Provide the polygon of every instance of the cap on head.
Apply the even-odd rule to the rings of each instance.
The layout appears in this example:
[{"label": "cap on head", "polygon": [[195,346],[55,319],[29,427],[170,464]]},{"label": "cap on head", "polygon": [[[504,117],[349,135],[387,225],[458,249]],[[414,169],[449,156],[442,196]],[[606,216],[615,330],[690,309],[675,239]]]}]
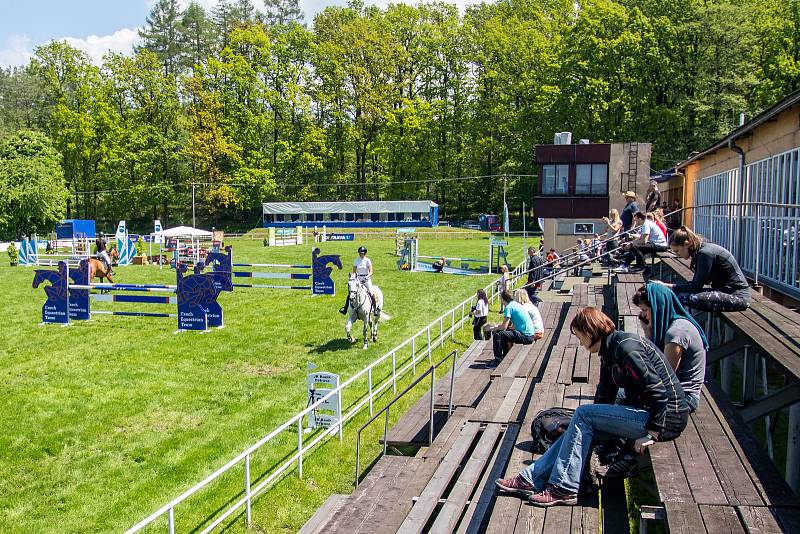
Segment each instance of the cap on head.
[{"label": "cap on head", "polygon": [[367,248],[364,246],[360,246],[358,250],[359,253],[367,253]]}]

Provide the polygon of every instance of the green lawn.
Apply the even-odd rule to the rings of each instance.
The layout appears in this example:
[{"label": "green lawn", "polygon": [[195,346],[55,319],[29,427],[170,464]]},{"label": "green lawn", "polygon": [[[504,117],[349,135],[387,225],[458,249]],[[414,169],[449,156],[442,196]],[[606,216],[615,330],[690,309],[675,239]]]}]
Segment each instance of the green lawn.
[{"label": "green lawn", "polygon": [[[341,374],[343,381],[494,278],[397,272],[393,240],[366,241],[376,269],[375,281],[383,290],[391,320],[381,326],[380,340],[366,351],[344,342],[343,317],[336,312],[343,302],[346,271],[333,273],[340,293],[334,299],[288,290],[241,289],[219,296],[225,312],[226,328],[208,334],[186,333],[175,335],[176,319],[101,317],[65,328],[54,325],[37,326],[45,293],[31,288],[33,268],[0,266],[0,287],[6,296],[6,320],[0,334],[4,384],[0,415],[0,531],[41,532],[119,531],[132,525],[181,493],[305,407],[306,363],[312,360],[320,369]],[[354,469],[354,432],[366,414],[346,428],[344,444],[333,440],[306,457],[302,481],[292,471],[254,505],[255,530],[295,532],[331,492],[350,492]],[[180,531],[192,530],[242,494],[243,469],[236,469],[175,511]],[[312,245],[266,249],[258,240],[232,240],[236,262],[309,263]],[[477,257],[487,256],[488,239],[421,241],[420,254]],[[289,431],[253,457],[253,481],[294,450],[298,436]],[[150,266],[119,267],[119,283],[174,283],[174,271]],[[323,253],[341,254],[347,270],[358,243],[323,243]],[[383,426],[377,423],[366,438],[365,466],[378,454],[377,437]],[[522,260],[522,239],[513,239],[510,259],[513,265]],[[466,349],[471,333],[468,328],[449,348]],[[359,393],[347,393],[344,405],[355,404]],[[148,306],[147,311],[168,311],[164,306]]]}]

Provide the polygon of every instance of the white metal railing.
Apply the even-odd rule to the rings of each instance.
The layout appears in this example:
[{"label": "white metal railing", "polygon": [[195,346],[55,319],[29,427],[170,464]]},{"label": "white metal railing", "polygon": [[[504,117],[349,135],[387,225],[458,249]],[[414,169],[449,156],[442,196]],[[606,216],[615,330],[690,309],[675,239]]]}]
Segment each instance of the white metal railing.
[{"label": "white metal railing", "polygon": [[697,180],[695,187],[695,207],[693,211],[693,228],[708,240],[726,247],[733,253],[745,274],[772,287],[796,297],[800,295],[800,147],[745,165],[742,180],[737,168]]},{"label": "white metal railing", "polygon": [[[448,337],[454,340],[456,329],[462,329],[469,316],[469,304],[475,297],[470,296],[354,375],[314,403],[298,413],[195,485],[126,531],[126,533],[136,533],[166,515],[170,534],[174,534],[175,524],[174,512],[176,507],[236,466],[244,464],[244,495],[199,532],[205,533],[214,529],[238,510],[244,507],[247,524],[252,525],[252,502],[296,462],[298,475],[302,479],[304,455],[322,441],[336,434],[343,440],[343,425],[368,404],[370,416],[374,413],[374,399],[390,387],[396,393],[398,380],[410,371],[415,375],[418,361],[425,359],[432,364],[432,351],[443,346]],[[303,422],[306,417],[333,396],[339,394],[343,397],[346,389],[366,375],[367,381],[367,392],[342,416],[337,425],[315,436],[308,442],[304,444]],[[250,464],[252,455],[283,432],[296,426],[297,438],[296,452],[274,469],[257,484],[252,486]],[[392,365],[391,375],[374,384],[373,369],[390,361]],[[511,271],[511,288],[517,283],[525,271],[525,260]],[[499,296],[494,280],[484,288],[491,304]],[[410,348],[410,358],[398,369],[398,354]],[[451,324],[445,329],[446,321]]]}]

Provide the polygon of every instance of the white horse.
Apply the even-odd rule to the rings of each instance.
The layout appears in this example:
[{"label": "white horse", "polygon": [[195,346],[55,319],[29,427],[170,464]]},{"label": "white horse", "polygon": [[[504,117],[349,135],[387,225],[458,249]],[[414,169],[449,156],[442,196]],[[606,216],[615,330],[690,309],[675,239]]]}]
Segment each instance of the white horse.
[{"label": "white horse", "polygon": [[372,285],[375,296],[375,308],[369,295],[369,291],[366,285],[359,280],[355,274],[351,273],[348,282],[348,297],[349,303],[345,328],[348,340],[352,343],[356,342],[351,333],[352,326],[359,318],[363,323],[363,336],[364,340],[363,349],[367,349],[370,335],[373,342],[377,342],[378,326],[381,316],[389,318],[380,311],[383,306],[383,296],[381,291],[377,286]]}]

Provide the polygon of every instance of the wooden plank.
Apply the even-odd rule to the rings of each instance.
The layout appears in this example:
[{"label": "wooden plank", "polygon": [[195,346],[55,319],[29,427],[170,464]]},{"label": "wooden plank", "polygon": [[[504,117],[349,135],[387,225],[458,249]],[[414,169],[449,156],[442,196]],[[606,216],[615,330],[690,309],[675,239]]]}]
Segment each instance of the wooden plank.
[{"label": "wooden plank", "polygon": [[[583,505],[585,506],[576,507],[573,511],[572,524],[573,532],[580,532],[584,534],[598,534],[600,530],[599,511],[598,507]],[[580,513],[580,523],[578,523],[577,513]],[[578,524],[580,524],[580,529],[576,528]]]},{"label": "wooden plank", "polygon": [[489,464],[489,466],[475,492],[458,528],[457,534],[476,534],[484,530],[484,524],[488,519],[486,515],[496,493],[495,480],[502,477],[521,428],[515,424],[506,428],[501,442]]},{"label": "wooden plank", "polygon": [[711,533],[718,534],[744,534],[745,531],[737,514],[735,507],[729,506],[720,506],[700,505],[699,508],[706,530]]},{"label": "wooden plank", "polygon": [[367,534],[371,534],[375,532],[395,532],[413,506],[413,498],[420,494],[423,489],[435,472],[438,462],[426,459],[412,458],[395,480],[391,488],[384,492],[369,515],[365,519],[358,531]]},{"label": "wooden plank", "polygon": [[477,445],[470,455],[456,482],[450,491],[445,502],[439,511],[430,530],[434,532],[452,532],[461,517],[469,497],[494,450],[501,433],[501,426],[497,424],[491,424],[486,427],[481,436]]},{"label": "wooden plank", "polygon": [[470,421],[490,423],[513,423],[520,422],[512,418],[516,406],[523,392],[527,379],[521,378],[498,378],[492,382],[486,396],[481,401],[470,417]]},{"label": "wooden plank", "polygon": [[560,506],[546,508],[545,520],[543,532],[550,533],[564,533],[571,532],[572,526],[572,507]]},{"label": "wooden plank", "polygon": [[381,497],[382,493],[391,487],[394,480],[412,458],[397,456],[382,456],[339,510],[334,513],[324,531],[329,532],[355,532],[363,524],[364,518],[368,516]]},{"label": "wooden plank", "polygon": [[581,398],[581,386],[578,384],[571,384],[565,386],[564,398],[562,403],[563,407],[575,410],[580,406]]},{"label": "wooden plank", "polygon": [[439,434],[435,435],[434,440],[430,447],[423,447],[417,453],[416,457],[421,458],[433,458],[440,459],[446,454],[453,442],[458,436],[467,419],[475,409],[473,408],[458,407],[454,412]]},{"label": "wooden plank", "polygon": [[460,465],[467,452],[470,448],[479,429],[479,423],[467,422],[453,445],[444,457],[440,465],[399,528],[403,532],[421,533],[437,506],[440,499]]},{"label": "wooden plank", "polygon": [[[543,534],[546,514],[546,509],[529,505],[521,505],[514,530],[514,534]],[[510,530],[506,532],[512,532]]]},{"label": "wooden plank", "polygon": [[665,442],[656,444],[648,449],[655,477],[655,481],[661,502],[693,502],[692,494],[674,442]]},{"label": "wooden plank", "polygon": [[591,354],[585,349],[581,347],[576,349],[576,355],[572,375],[572,382],[586,383],[589,379],[589,371]]},{"label": "wooden plank", "polygon": [[765,504],[758,490],[747,472],[730,439],[725,432],[720,421],[706,402],[701,402],[697,410],[692,417],[697,430],[729,503],[735,505],[761,505]]},{"label": "wooden plank", "polygon": [[702,534],[707,532],[705,528],[701,514],[697,505],[692,503],[685,503],[667,502],[665,505],[667,523],[671,534]]},{"label": "wooden plank", "polygon": [[557,382],[564,384],[572,384],[572,375],[577,351],[577,347],[566,347],[564,351],[563,360],[558,375]]},{"label": "wooden plank", "polygon": [[567,347],[559,345],[554,345],[551,350],[543,373],[541,378],[541,382],[549,384],[557,383],[559,373],[564,357],[564,352]]},{"label": "wooden plank", "polygon": [[328,522],[332,517],[342,506],[347,499],[349,495],[341,494],[332,494],[322,505],[297,533],[300,534],[320,534],[326,531],[326,527]]},{"label": "wooden plank", "polygon": [[675,441],[676,448],[685,472],[694,502],[701,504],[729,504],[711,463],[692,420],[690,420],[683,432]]},{"label": "wooden plank", "polygon": [[753,434],[748,425],[744,422],[736,409],[726,400],[726,396],[716,384],[712,382],[703,387],[703,400],[716,416],[732,445],[742,462],[744,467],[765,503],[769,505],[778,505],[799,506],[800,502],[786,482]]},{"label": "wooden plank", "polygon": [[777,515],[774,509],[765,507],[743,506],[739,506],[737,509],[742,519],[742,523],[749,534],[777,534],[785,532],[782,526],[779,524]]},{"label": "wooden plank", "polygon": [[[540,383],[535,387],[533,396],[517,438],[516,446],[512,450],[509,460],[502,478],[508,478],[516,475],[531,463],[533,456],[530,446],[530,429],[533,418],[542,410],[554,406],[560,405],[563,399],[564,385]],[[516,524],[521,505],[527,507],[518,496],[503,494],[498,494],[486,529],[490,533],[503,533],[512,532]]]}]

